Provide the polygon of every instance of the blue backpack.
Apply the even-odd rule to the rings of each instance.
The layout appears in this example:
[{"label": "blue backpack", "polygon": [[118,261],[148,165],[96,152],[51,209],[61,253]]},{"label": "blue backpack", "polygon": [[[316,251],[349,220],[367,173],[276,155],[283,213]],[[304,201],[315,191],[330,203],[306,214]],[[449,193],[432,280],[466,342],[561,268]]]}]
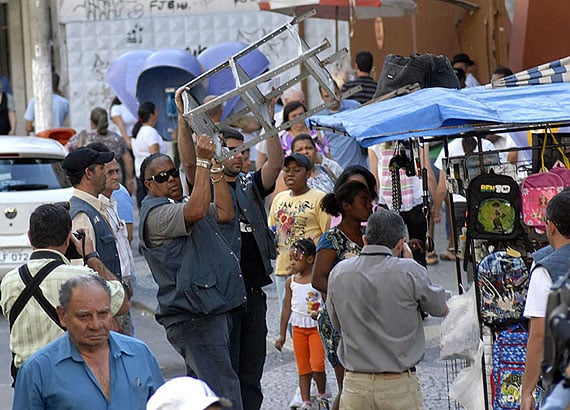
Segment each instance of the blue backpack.
[{"label": "blue backpack", "polygon": [[513,324],[523,319],[523,314],[530,277],[526,264],[517,252],[509,250],[494,252],[484,257],[479,264],[477,270],[477,284],[480,294],[480,310],[482,322],[490,326]]},{"label": "blue backpack", "polygon": [[[493,397],[493,410],[515,409],[519,409],[521,402],[521,390],[523,377],[525,368],[526,350],[528,338],[528,333],[522,325],[518,324],[510,327],[500,333],[493,345],[493,373],[492,377]],[[539,390],[536,390],[535,395],[538,403]]]}]

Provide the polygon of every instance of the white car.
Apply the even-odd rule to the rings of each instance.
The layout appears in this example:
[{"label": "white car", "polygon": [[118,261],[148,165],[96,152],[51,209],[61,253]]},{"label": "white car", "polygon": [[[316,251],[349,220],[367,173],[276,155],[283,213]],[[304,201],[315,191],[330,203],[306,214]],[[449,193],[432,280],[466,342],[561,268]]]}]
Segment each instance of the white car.
[{"label": "white car", "polygon": [[32,137],[0,136],[0,279],[10,270],[19,266],[29,259],[32,249],[27,236],[30,215],[37,206],[47,203],[66,202],[71,198],[73,189],[61,165],[68,152],[59,142],[51,139]]}]

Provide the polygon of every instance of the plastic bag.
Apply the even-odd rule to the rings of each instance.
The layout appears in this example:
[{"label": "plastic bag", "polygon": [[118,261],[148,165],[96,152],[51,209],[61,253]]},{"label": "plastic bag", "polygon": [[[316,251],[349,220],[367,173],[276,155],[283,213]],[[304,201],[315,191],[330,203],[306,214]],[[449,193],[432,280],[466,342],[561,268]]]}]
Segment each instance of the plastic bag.
[{"label": "plastic bag", "polygon": [[442,322],[440,330],[440,360],[464,359],[471,360],[476,353],[480,342],[480,331],[477,314],[477,308],[475,294],[475,287],[473,284],[468,291],[461,295],[452,297],[447,303],[449,312]]},{"label": "plastic bag", "polygon": [[483,382],[481,366],[483,351],[483,343],[479,342],[477,350],[472,352],[473,354],[470,360],[470,366],[465,368],[458,374],[450,388],[449,393],[450,398],[462,405],[467,410],[479,410],[485,408]]}]

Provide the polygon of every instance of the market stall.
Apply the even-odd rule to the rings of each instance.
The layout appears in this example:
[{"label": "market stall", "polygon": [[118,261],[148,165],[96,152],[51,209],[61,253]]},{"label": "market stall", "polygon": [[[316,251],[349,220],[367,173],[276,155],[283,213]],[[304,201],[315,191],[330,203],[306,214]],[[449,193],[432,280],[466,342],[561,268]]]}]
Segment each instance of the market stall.
[{"label": "market stall", "polygon": [[[530,253],[547,243],[543,230],[544,216],[540,214],[540,205],[545,206],[545,201],[532,209],[533,195],[546,190],[552,196],[566,186],[564,182],[556,186],[548,186],[543,182],[533,185],[532,181],[545,179],[544,175],[557,172],[547,170],[558,160],[561,174],[568,174],[570,163],[565,154],[570,151],[570,136],[558,132],[570,124],[570,83],[564,82],[567,70],[565,64],[556,62],[528,71],[526,77],[519,73],[516,79],[501,82],[502,88],[479,87],[461,90],[438,88],[428,88],[401,97],[370,103],[357,109],[329,116],[313,116],[309,122],[312,127],[331,130],[356,139],[365,147],[388,141],[414,140],[420,144],[433,141],[443,141],[446,159],[444,169],[447,189],[450,193],[464,195],[467,199],[467,229],[462,259],[456,258],[458,293],[463,293],[464,270],[473,277],[473,291],[476,302],[476,318],[484,344],[484,355],[481,362],[485,408],[516,408],[520,394],[527,334],[522,313],[529,279]],[[482,139],[489,135],[518,132],[518,145],[495,151],[483,150]],[[449,141],[457,138],[476,137],[479,152],[454,158],[448,155]],[[508,350],[514,351],[508,372],[504,362],[496,358]],[[516,160],[507,160],[507,152],[517,152]],[[471,367],[479,356],[475,351]],[[454,249],[460,249],[456,236]],[[456,221],[451,211],[453,230]]]}]

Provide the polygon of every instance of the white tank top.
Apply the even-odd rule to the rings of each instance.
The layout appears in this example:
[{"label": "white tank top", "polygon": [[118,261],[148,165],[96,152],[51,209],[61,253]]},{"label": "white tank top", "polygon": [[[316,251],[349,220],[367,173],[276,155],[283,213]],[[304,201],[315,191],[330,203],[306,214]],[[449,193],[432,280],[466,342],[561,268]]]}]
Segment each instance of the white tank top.
[{"label": "white tank top", "polygon": [[323,301],[321,293],[312,287],[311,283],[301,284],[294,281],[292,276],[291,281],[292,300],[291,301],[291,314],[290,323],[294,326],[305,328],[317,327],[317,321],[311,318],[310,314],[312,310],[317,311],[321,308]]}]

